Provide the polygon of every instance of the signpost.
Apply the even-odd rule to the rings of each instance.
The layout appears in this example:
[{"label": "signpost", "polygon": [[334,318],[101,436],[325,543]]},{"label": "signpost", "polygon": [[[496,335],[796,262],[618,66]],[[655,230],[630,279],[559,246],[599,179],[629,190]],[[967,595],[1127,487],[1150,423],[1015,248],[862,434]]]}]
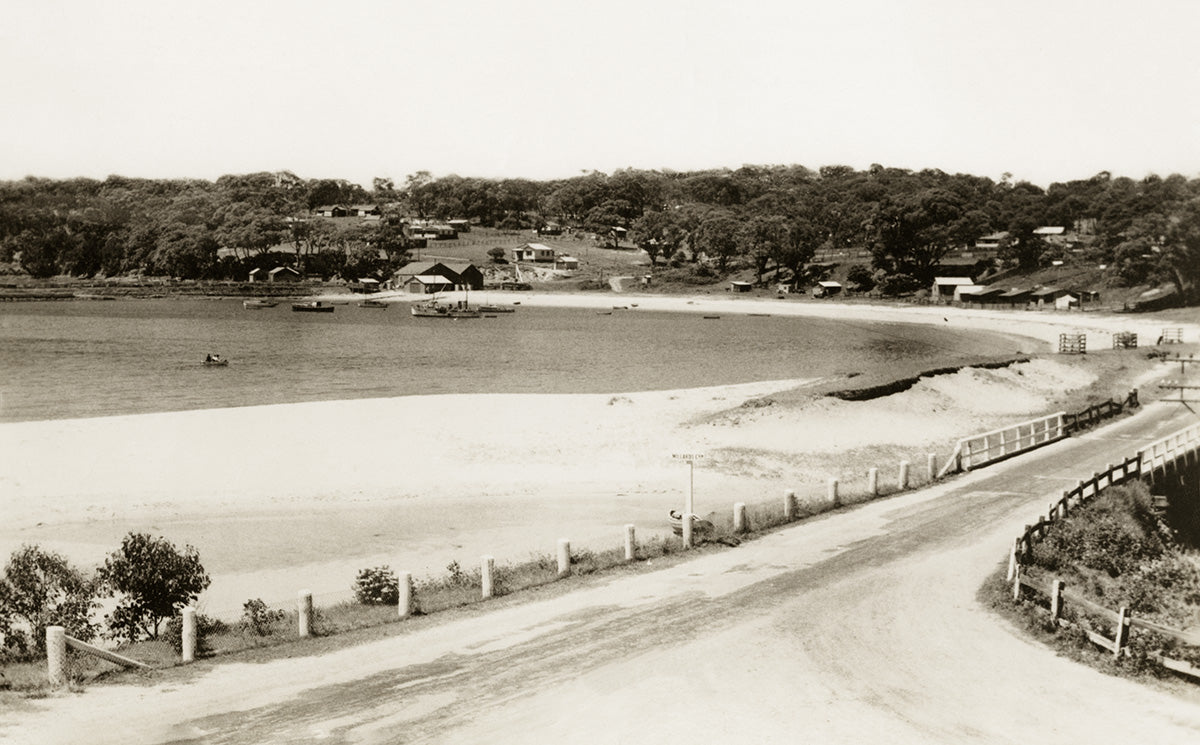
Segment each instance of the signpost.
[{"label": "signpost", "polygon": [[685,549],[692,547],[692,526],[694,515],[694,466],[696,461],[704,458],[704,454],[688,454],[678,453],[671,456],[676,459],[687,461],[689,465],[689,487],[682,516],[682,536]]}]

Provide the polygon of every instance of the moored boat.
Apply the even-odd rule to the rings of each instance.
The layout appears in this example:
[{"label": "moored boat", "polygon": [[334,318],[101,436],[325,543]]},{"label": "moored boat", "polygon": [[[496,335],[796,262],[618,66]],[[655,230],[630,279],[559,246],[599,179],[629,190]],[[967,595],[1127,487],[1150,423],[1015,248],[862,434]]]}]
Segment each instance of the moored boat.
[{"label": "moored boat", "polygon": [[277,306],[279,301],[274,301],[262,299],[248,299],[243,301],[243,305],[245,309],[256,309],[271,308]]},{"label": "moored boat", "polygon": [[448,308],[440,305],[435,301],[426,301],[413,304],[410,308],[411,314],[416,317],[439,318],[448,318]]},{"label": "moored boat", "polygon": [[486,313],[515,313],[515,308],[506,306],[488,305],[482,305],[477,309],[481,312]]},{"label": "moored boat", "polygon": [[387,309],[388,305],[386,302],[380,300],[370,299],[366,299],[358,303],[358,307],[363,308]]},{"label": "moored boat", "polygon": [[334,310],[334,306],[320,301],[305,301],[292,303],[292,311],[297,312],[319,312],[332,313]]}]

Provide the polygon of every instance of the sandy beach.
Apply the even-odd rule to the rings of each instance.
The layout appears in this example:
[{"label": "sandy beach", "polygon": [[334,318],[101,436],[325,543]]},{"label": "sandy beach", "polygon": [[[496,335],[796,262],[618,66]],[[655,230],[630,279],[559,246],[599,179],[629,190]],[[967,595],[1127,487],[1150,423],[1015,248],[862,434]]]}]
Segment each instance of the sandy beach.
[{"label": "sandy beach", "polygon": [[[452,559],[471,566],[485,553],[504,563],[551,551],[559,537],[578,547],[617,546],[625,524],[634,523],[642,536],[667,532],[666,511],[679,507],[689,486],[689,470],[674,453],[704,453],[694,478],[697,513],[724,511],[735,501],[760,502],[777,499],[786,488],[816,500],[828,478],[837,477],[850,488],[874,465],[886,485],[902,458],[922,467],[927,451],[946,457],[950,443],[962,436],[1054,410],[1055,401],[1094,384],[1098,376],[1084,362],[1050,357],[996,370],[971,369],[923,380],[903,393],[861,403],[801,395],[811,380],[783,380],[671,391],[556,395],[436,395],[0,424],[0,449],[7,463],[0,476],[0,551],[6,555],[23,542],[59,550],[83,566],[94,566],[132,529],[195,545],[215,581],[202,600],[206,612],[235,617],[248,597],[287,605],[301,587],[315,591],[319,602],[345,598],[357,569],[382,564],[421,575],[439,573]],[[646,309],[728,314],[755,313],[930,324],[1022,336],[1024,352],[1050,352],[1062,332],[1087,332],[1092,349],[1106,349],[1115,331],[1135,331],[1147,346],[1158,337],[1164,322],[1142,316],[974,311],[939,307],[903,308],[727,298],[523,293],[503,297],[527,305]],[[1195,340],[1199,331],[1189,324],[1184,339]],[[1126,388],[1096,393],[1122,396]]]}]

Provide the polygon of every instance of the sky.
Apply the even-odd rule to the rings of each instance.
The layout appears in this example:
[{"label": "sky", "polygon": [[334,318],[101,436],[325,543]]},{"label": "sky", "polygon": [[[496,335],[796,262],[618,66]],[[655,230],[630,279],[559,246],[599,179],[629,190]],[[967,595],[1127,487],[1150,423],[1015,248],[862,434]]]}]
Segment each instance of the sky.
[{"label": "sky", "polygon": [[0,0],[0,179],[127,176],[214,179],[223,174],[289,170],[304,178],[343,178],[369,186],[376,176],[402,181],[415,171],[493,178],[551,179],[630,168],[684,171],[754,164],[888,166],[1048,183],[1089,177],[1101,171],[1139,179],[1151,173],[1200,176],[1200,3],[1189,0],[1123,2],[926,0],[717,1],[431,0],[262,1],[85,0]]}]

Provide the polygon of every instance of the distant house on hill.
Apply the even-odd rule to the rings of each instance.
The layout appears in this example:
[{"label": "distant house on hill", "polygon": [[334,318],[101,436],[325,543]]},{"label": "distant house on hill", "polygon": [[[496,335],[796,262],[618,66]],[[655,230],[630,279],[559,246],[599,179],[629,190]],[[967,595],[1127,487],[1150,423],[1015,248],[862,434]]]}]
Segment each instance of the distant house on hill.
[{"label": "distant house on hill", "polygon": [[1002,231],[979,237],[975,242],[974,247],[979,250],[986,250],[991,251],[998,250],[1002,244],[1009,236],[1008,231]]},{"label": "distant house on hill", "polygon": [[555,252],[553,248],[539,243],[527,243],[513,249],[513,257],[514,261],[536,262],[555,262]]},{"label": "distant house on hill", "polygon": [[339,205],[325,205],[314,208],[313,213],[322,217],[345,217],[350,215],[349,208]]},{"label": "distant house on hill", "polygon": [[554,268],[557,269],[567,271],[576,271],[579,267],[579,260],[573,257],[565,255],[555,257]]},{"label": "distant house on hill", "polygon": [[353,205],[347,210],[350,216],[366,217],[369,216],[378,216],[381,214],[378,206],[371,204],[362,204],[358,205]]},{"label": "distant house on hill", "polygon": [[465,219],[453,219],[448,221],[449,226],[459,233],[465,233],[470,232],[471,228],[470,220]]},{"label": "distant house on hill", "polygon": [[737,292],[741,293],[750,292],[753,286],[752,283],[743,281],[732,281],[730,284],[730,290],[733,292]]}]

